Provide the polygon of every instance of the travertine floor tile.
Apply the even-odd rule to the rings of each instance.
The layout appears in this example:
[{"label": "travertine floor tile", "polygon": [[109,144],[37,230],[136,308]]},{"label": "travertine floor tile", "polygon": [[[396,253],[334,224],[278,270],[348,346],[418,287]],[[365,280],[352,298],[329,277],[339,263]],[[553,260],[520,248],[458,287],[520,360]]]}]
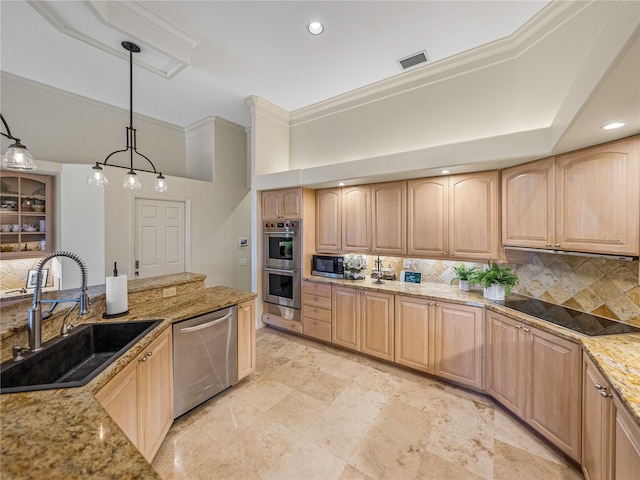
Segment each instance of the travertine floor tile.
[{"label": "travertine floor tile", "polygon": [[251,376],[183,416],[175,422],[152,465],[164,479],[189,480],[211,479],[328,480],[476,480],[581,479],[581,475],[560,453],[505,412],[491,398],[394,365],[266,328],[257,332],[257,369]]}]

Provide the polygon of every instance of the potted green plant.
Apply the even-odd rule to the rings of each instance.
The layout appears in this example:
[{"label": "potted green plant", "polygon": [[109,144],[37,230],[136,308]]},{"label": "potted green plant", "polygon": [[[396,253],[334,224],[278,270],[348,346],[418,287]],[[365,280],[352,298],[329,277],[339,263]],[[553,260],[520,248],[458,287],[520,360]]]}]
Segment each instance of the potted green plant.
[{"label": "potted green plant", "polygon": [[452,267],[456,275],[451,279],[451,285],[454,281],[458,280],[459,284],[459,289],[463,291],[470,291],[470,283],[469,281],[474,274],[477,273],[478,269],[475,265],[469,268],[463,263],[462,264]]},{"label": "potted green plant", "polygon": [[511,292],[514,286],[518,284],[519,280],[516,274],[512,271],[510,267],[506,264],[502,266],[494,262],[489,264],[489,268],[482,271],[478,270],[470,277],[470,284],[479,285],[483,288],[484,297],[491,300],[504,300]]}]

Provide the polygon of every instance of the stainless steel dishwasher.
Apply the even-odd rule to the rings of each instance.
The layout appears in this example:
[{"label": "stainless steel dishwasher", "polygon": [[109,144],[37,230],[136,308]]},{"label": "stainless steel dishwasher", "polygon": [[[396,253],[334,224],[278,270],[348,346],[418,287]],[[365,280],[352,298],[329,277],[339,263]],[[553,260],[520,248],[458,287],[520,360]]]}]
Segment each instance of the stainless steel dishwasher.
[{"label": "stainless steel dishwasher", "polygon": [[179,322],[173,325],[174,371],[174,419],[237,382],[237,306],[233,306]]}]

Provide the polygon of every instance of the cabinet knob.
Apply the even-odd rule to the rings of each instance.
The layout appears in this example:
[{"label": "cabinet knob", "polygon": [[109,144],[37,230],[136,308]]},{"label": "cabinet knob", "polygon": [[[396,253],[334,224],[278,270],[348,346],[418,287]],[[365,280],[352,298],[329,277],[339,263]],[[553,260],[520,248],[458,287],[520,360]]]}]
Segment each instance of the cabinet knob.
[{"label": "cabinet knob", "polygon": [[551,247],[553,245],[550,243],[545,243],[546,248],[547,247]]},{"label": "cabinet knob", "polygon": [[313,325],[316,325],[317,327],[318,323],[317,321],[312,322],[315,324]]},{"label": "cabinet knob", "polygon": [[521,325],[517,325],[515,326],[517,329],[521,329],[523,327]]},{"label": "cabinet knob", "polygon": [[562,245],[558,243],[554,243],[553,246],[555,247],[559,247]]},{"label": "cabinet knob", "polygon": [[597,383],[593,386],[598,390],[602,390],[602,389],[606,387],[604,387],[598,383]]},{"label": "cabinet knob", "polygon": [[318,312],[317,308],[314,308],[313,311],[317,313]]},{"label": "cabinet knob", "polygon": [[607,398],[612,396],[612,394],[607,392],[605,387],[601,390],[600,391],[600,395],[603,397]]},{"label": "cabinet knob", "polygon": [[453,256],[454,256],[454,253],[451,253],[448,255]]},{"label": "cabinet knob", "polygon": [[525,327],[522,329],[526,332],[530,332],[530,329],[529,329]]},{"label": "cabinet knob", "polygon": [[296,328],[296,325],[295,324],[291,324],[291,328],[294,329]]},{"label": "cabinet knob", "polygon": [[434,302],[429,302],[429,305],[432,306],[434,305]]},{"label": "cabinet knob", "polygon": [[315,299],[313,300],[318,300],[318,297],[316,296],[312,297]]},{"label": "cabinet knob", "polygon": [[146,356],[149,357],[153,355],[153,353],[154,352],[150,351],[146,353]]},{"label": "cabinet knob", "polygon": [[435,306],[439,307],[440,306],[439,303],[438,304],[436,301]]},{"label": "cabinet knob", "polygon": [[147,356],[144,356],[138,361],[142,362],[146,362],[147,360]]}]

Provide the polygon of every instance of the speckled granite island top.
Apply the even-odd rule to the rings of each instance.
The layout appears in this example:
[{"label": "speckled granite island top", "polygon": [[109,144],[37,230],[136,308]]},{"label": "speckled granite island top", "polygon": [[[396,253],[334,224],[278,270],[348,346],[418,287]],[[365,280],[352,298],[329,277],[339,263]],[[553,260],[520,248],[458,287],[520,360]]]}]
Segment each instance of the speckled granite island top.
[{"label": "speckled granite island top", "polygon": [[640,333],[589,337],[527,314],[519,312],[484,298],[480,290],[473,290],[469,292],[460,291],[457,287],[444,284],[436,284],[428,283],[414,284],[395,281],[387,281],[383,284],[376,284],[368,277],[364,280],[348,280],[306,275],[305,280],[317,283],[332,284],[402,295],[412,296],[469,305],[483,306],[490,310],[495,311],[542,330],[579,344],[595,362],[601,371],[611,384],[636,421],[640,426]]},{"label": "speckled granite island top", "polygon": [[[110,479],[159,478],[157,474],[95,399],[94,394],[111,378],[134,358],[163,331],[177,321],[253,299],[257,294],[220,286],[200,289],[187,294],[136,303],[133,309],[130,302],[130,314],[117,320],[124,321],[142,319],[165,319],[160,324],[123,355],[84,387],[0,395],[1,455],[0,473],[3,479],[79,478]],[[175,286],[172,281],[163,285],[156,282],[152,286]],[[139,291],[147,290],[143,286]]]}]

